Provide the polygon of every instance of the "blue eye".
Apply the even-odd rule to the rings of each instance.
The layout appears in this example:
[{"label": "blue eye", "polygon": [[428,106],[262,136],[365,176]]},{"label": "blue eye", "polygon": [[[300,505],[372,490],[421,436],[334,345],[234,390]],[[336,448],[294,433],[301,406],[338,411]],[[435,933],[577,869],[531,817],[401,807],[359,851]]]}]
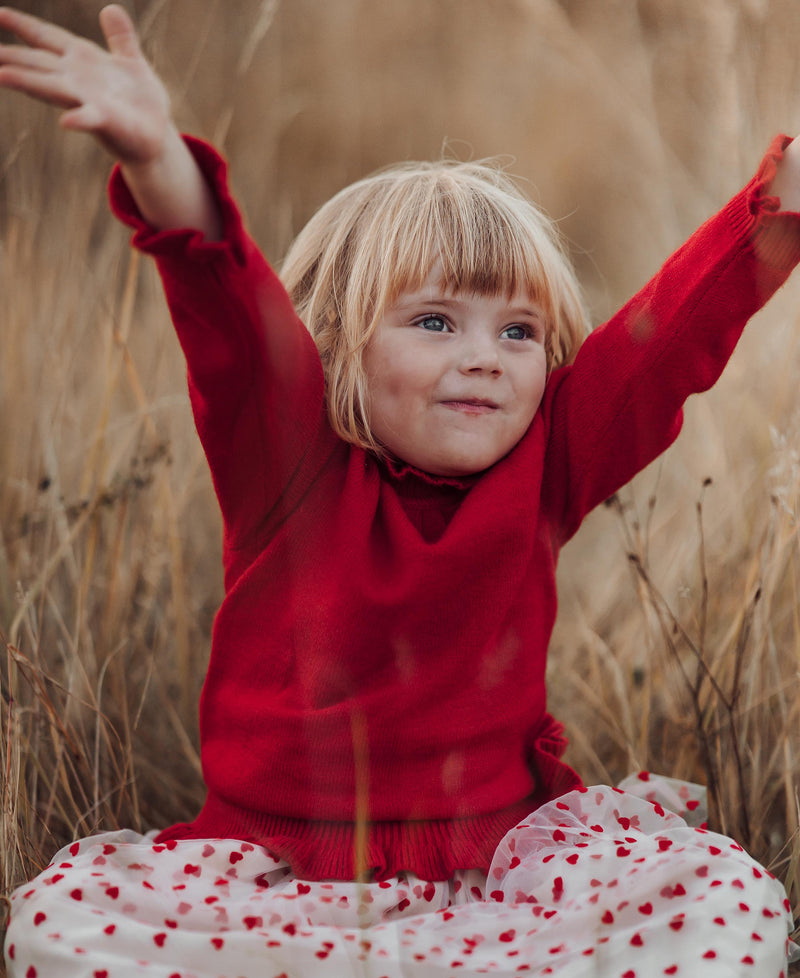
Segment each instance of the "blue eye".
[{"label": "blue eye", "polygon": [[515,340],[522,340],[530,338],[532,334],[529,328],[518,324],[507,327],[503,332],[503,336]]},{"label": "blue eye", "polygon": [[417,325],[424,330],[434,332],[445,332],[449,329],[448,325],[443,317],[436,315],[428,315],[417,321]]}]

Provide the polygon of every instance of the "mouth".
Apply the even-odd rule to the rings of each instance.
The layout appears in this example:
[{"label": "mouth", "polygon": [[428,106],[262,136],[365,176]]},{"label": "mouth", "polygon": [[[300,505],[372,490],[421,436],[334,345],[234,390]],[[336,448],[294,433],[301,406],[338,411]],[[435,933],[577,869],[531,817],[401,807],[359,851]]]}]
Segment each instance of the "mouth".
[{"label": "mouth", "polygon": [[440,402],[446,408],[466,414],[486,414],[491,413],[497,410],[500,406],[495,402],[487,399],[477,398],[465,398],[463,399],[454,399],[444,400]]}]

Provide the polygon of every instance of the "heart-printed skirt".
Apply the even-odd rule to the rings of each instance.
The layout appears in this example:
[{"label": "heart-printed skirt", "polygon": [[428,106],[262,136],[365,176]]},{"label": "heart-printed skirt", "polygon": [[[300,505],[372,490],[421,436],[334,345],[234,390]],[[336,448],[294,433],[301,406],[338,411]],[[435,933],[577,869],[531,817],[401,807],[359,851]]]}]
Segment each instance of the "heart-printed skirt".
[{"label": "heart-printed skirt", "polygon": [[503,838],[488,873],[465,869],[446,881],[424,881],[409,873],[380,882],[308,881],[297,878],[289,866],[259,846],[235,840],[188,840],[160,844],[128,830],[85,838],[60,851],[46,870],[14,893],[5,950],[9,978],[388,978],[427,978],[529,975],[565,978],[653,978],[657,976],[778,978],[787,974],[787,957],[796,950],[787,938],[793,922],[783,886],[730,838],[702,829],[702,797],[695,787],[643,774],[624,783],[625,790],[602,786],[574,791],[538,809]]}]

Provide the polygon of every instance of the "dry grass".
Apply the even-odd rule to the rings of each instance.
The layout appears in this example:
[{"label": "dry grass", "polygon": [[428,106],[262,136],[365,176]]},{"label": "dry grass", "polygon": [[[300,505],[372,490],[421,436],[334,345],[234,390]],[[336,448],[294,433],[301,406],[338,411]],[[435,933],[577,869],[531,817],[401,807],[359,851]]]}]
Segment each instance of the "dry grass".
[{"label": "dry grass", "polygon": [[[101,192],[108,164],[94,148],[54,130],[52,114],[4,94],[0,99],[0,281],[3,351],[0,361],[0,564],[2,835],[3,892],[40,870],[60,843],[102,828],[160,826],[193,813],[202,798],[194,711],[206,660],[211,619],[221,594],[218,514],[184,394],[183,368],[151,267],[129,254],[125,233],[108,219]],[[134,6],[153,57],[170,81],[183,124],[222,143],[232,160],[234,181],[267,254],[276,258],[311,211],[342,184],[392,159],[437,155],[445,138],[459,155],[511,154],[548,210],[562,219],[597,320],[617,306],[691,229],[751,173],[772,131],[799,129],[797,48],[800,10],[793,0],[601,0],[440,0],[237,2],[235,18],[220,0],[137,0]],[[587,779],[608,782],[643,767],[709,783],[715,826],[740,838],[785,881],[800,916],[798,797],[800,778],[800,462],[798,281],[794,281],[754,322],[718,388],[688,408],[687,429],[675,447],[611,506],[593,515],[561,561],[562,608],[552,653],[551,706],[570,725],[571,759]],[[20,6],[91,31],[99,1],[45,0]]]}]

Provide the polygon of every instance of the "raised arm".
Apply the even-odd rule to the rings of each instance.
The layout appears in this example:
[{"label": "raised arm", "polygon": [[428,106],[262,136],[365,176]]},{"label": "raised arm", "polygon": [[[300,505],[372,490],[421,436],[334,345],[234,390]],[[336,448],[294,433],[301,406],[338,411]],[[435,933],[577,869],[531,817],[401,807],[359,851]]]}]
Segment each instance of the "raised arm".
[{"label": "raised arm", "polygon": [[109,50],[62,28],[12,8],[0,7],[0,28],[17,36],[23,44],[0,45],[0,85],[63,109],[59,122],[63,128],[93,135],[120,164],[128,186],[142,214],[155,229],[190,228],[200,230],[208,240],[218,240],[221,234],[221,217],[205,179],[173,123],[166,88],[143,56],[133,23],[121,5],[111,4],[100,11],[100,24]]},{"label": "raised arm", "polygon": [[682,408],[687,396],[710,388],[720,375],[748,319],[772,296],[800,260],[800,142],[782,137],[775,139],[754,178],[716,215],[702,225],[664,265],[657,275],[611,319],[589,336],[572,365],[552,374],[542,406],[549,428],[545,504],[564,540],[571,536],[587,512],[629,480],[674,441],[682,422]]},{"label": "raised arm", "polygon": [[[206,453],[225,522],[226,544],[233,552],[254,532],[272,521],[279,524],[286,506],[296,505],[331,446],[325,419],[323,371],[312,338],[296,315],[285,289],[248,234],[227,185],[225,162],[208,144],[181,138],[172,122],[166,89],[143,56],[131,19],[117,3],[103,8],[99,17],[108,50],[54,25],[10,8],[0,8],[0,29],[12,32],[24,43],[0,46],[0,84],[62,109],[61,127],[93,135],[118,161],[111,180],[111,204],[117,216],[135,230],[134,244],[156,259],[173,322],[187,360],[189,390],[198,431]],[[319,438],[325,445],[312,452]]]}]

